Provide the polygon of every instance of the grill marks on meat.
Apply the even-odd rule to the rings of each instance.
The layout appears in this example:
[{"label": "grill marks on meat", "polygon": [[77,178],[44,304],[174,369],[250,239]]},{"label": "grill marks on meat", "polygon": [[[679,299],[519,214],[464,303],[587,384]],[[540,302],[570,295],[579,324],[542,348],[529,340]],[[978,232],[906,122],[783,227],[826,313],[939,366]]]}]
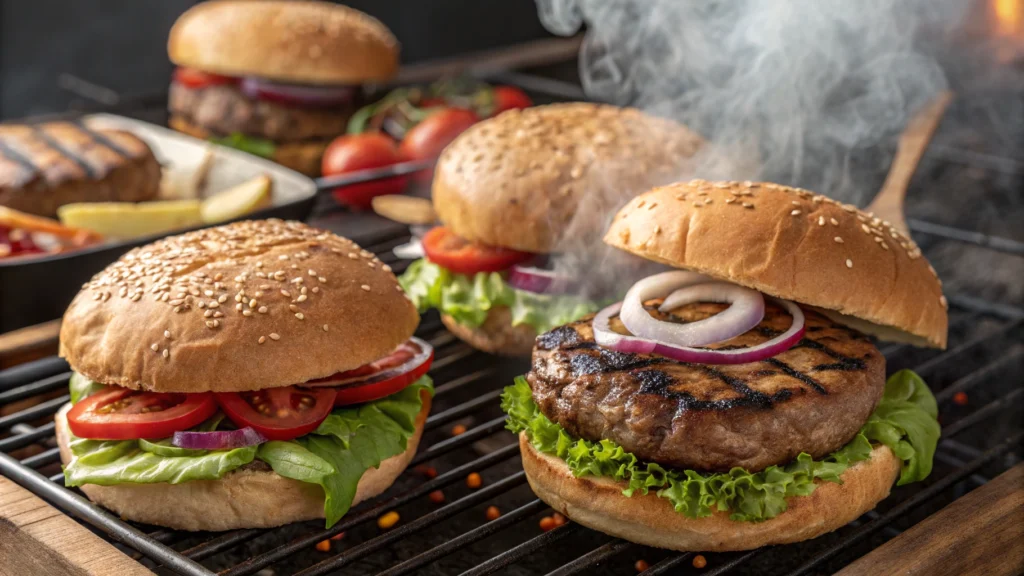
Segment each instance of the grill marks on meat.
[{"label": "grill marks on meat", "polygon": [[[576,436],[594,440],[608,437],[642,458],[673,466],[702,470],[726,470],[737,465],[753,470],[787,462],[804,450],[819,458],[841,447],[853,437],[878,402],[884,385],[884,359],[866,336],[806,310],[807,333],[792,349],[762,362],[738,365],[711,365],[683,363],[655,355],[618,353],[595,345],[589,317],[539,336],[535,347],[533,371],[527,376],[542,412]],[[753,330],[711,348],[749,347],[765,341],[787,329],[792,318],[779,307],[768,303],[764,320]],[[706,318],[725,308],[722,304],[691,304],[665,315],[649,304],[649,312],[665,321],[690,322]],[[612,328],[625,332],[617,318],[612,320]]]},{"label": "grill marks on meat", "polygon": [[57,206],[76,201],[138,201],[152,199],[158,191],[160,172],[159,165],[148,146],[135,136],[124,132],[95,130],[76,122],[55,122],[33,125],[0,125],[0,205],[44,216],[54,216]]}]

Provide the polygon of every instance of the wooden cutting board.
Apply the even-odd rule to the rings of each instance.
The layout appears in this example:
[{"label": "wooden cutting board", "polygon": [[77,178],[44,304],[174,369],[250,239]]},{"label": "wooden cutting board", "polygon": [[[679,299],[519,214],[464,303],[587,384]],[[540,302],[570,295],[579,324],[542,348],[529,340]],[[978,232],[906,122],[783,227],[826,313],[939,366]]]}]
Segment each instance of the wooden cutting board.
[{"label": "wooden cutting board", "polygon": [[152,575],[153,573],[46,502],[4,477],[0,477],[0,576],[29,576],[36,575],[59,576],[133,576]]}]

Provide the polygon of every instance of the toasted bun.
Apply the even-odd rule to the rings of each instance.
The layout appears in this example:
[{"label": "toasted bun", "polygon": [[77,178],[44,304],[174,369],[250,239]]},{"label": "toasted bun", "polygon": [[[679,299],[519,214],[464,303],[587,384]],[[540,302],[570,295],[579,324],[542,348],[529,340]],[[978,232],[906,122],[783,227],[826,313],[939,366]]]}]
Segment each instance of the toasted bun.
[{"label": "toasted bun", "polygon": [[608,478],[574,477],[563,460],[538,452],[521,432],[520,439],[523,466],[532,490],[542,500],[574,521],[593,529],[640,544],[682,551],[720,552],[756,549],[763,546],[798,542],[814,538],[842,527],[873,508],[888,495],[900,469],[900,460],[885,446],[876,447],[868,460],[853,465],[841,477],[843,483],[818,482],[812,495],[787,498],[788,509],[774,518],[761,522],[738,522],[730,520],[727,512],[715,512],[709,517],[693,519],[675,511],[670,503],[652,492],[628,497],[622,494],[625,484]]},{"label": "toasted bun", "polygon": [[229,76],[255,76],[278,81],[313,84],[354,84],[391,79],[397,71],[399,46],[391,32],[379,21],[361,12],[341,5],[325,2],[228,0],[199,3],[180,16],[169,33],[168,53],[172,62],[178,65]]},{"label": "toasted bun", "polygon": [[[323,154],[330,142],[326,140],[308,140],[310,141],[276,143],[272,160],[288,168],[310,176],[319,176],[321,172],[321,162]],[[202,140],[207,140],[214,136],[207,130],[191,122],[182,116],[171,113],[168,122],[170,128]]]},{"label": "toasted bun", "polygon": [[[273,527],[304,520],[324,518],[324,492],[320,486],[283,477],[270,470],[243,468],[228,473],[223,479],[185,482],[180,484],[127,484],[108,486],[84,485],[80,488],[92,501],[113,511],[125,519],[181,530],[200,531],[219,531],[232,529]],[[429,394],[423,392],[423,406],[415,421],[416,431],[409,440],[405,452],[382,461],[379,467],[367,470],[360,478],[352,506],[384,492],[405,469],[415,454],[431,404]],[[71,405],[67,405],[56,415],[56,434],[62,462],[65,466],[71,459],[66,414]]]},{"label": "toasted bun", "polygon": [[509,357],[530,357],[537,334],[531,326],[526,325],[512,326],[511,319],[511,312],[508,307],[498,306],[490,310],[483,324],[478,327],[469,327],[458,323],[454,318],[445,314],[441,315],[442,322],[452,334],[479,350],[492,354]]},{"label": "toasted bun", "polygon": [[557,251],[561,234],[593,234],[595,242],[603,229],[602,218],[584,214],[591,231],[573,220],[579,206],[587,197],[591,203],[600,198],[612,200],[611,210],[620,204],[617,199],[670,181],[687,172],[688,160],[701,145],[701,138],[676,122],[645,115],[635,109],[584,103],[570,103],[511,110],[470,127],[442,152],[433,182],[434,205],[440,220],[460,236],[481,243],[538,253]]},{"label": "toasted bun", "polygon": [[605,236],[606,243],[641,257],[676,267],[692,270],[758,290],[764,293],[816,307],[831,319],[885,339],[910,342],[917,345],[945,348],[947,340],[947,305],[938,276],[911,239],[876,217],[809,191],[767,183],[709,182],[698,180],[657,188],[635,198],[617,214]]},{"label": "toasted bun", "polygon": [[131,388],[164,392],[243,391],[297,384],[361,366],[385,356],[412,335],[420,318],[386,265],[347,239],[295,222],[266,220],[241,222],[173,236],[130,251],[87,283],[66,311],[61,328],[60,353],[75,370],[96,381]]}]

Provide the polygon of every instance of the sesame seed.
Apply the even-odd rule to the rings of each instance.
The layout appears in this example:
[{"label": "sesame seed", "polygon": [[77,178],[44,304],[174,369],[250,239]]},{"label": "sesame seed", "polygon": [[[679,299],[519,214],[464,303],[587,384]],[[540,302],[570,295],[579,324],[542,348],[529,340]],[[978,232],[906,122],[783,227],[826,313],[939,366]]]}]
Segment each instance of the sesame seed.
[{"label": "sesame seed", "polygon": [[205,290],[204,293],[204,295],[208,297],[212,297],[214,294],[215,293],[211,290]]},{"label": "sesame seed", "polygon": [[358,254],[354,253],[348,253],[348,257],[351,259],[356,260],[358,260],[359,257]]},{"label": "sesame seed", "polygon": [[299,312],[300,310],[300,308],[294,304],[289,304],[289,310],[293,312]]},{"label": "sesame seed", "polygon": [[170,330],[165,330],[163,334],[165,339],[171,339],[171,333],[168,331]]},{"label": "sesame seed", "polygon": [[361,289],[365,291],[370,291],[371,289],[372,288],[368,285],[365,284],[361,285]]},{"label": "sesame seed", "polygon": [[317,275],[315,271],[311,269],[308,270],[308,275],[312,277],[316,277]]},{"label": "sesame seed", "polygon": [[703,205],[699,202],[696,202],[696,201],[692,203],[693,205],[693,207],[698,208],[702,206]]},{"label": "sesame seed", "polygon": [[842,244],[844,242],[842,238],[838,236],[837,235],[834,239],[835,242],[838,243]]},{"label": "sesame seed", "polygon": [[825,222],[825,221],[823,216],[819,216],[818,221],[818,225],[820,226],[824,226]]},{"label": "sesame seed", "polygon": [[795,200],[794,200],[790,203],[796,206],[800,206],[800,202]]},{"label": "sesame seed", "polygon": [[210,301],[207,306],[209,307],[207,308],[215,308],[219,307],[220,303],[217,301]]},{"label": "sesame seed", "polygon": [[295,317],[300,320],[302,320],[304,319],[304,315],[300,312],[299,313],[295,313]]},{"label": "sesame seed", "polygon": [[239,303],[235,305],[235,309],[238,311],[242,311],[243,307],[243,303]]},{"label": "sesame seed", "polygon": [[262,344],[265,343],[266,339],[265,336],[260,336],[258,340],[258,344]]},{"label": "sesame seed", "polygon": [[838,226],[839,224],[839,222],[834,218],[830,218],[830,224],[834,226]]},{"label": "sesame seed", "polygon": [[291,296],[290,292],[282,289],[281,291],[280,289],[280,293],[287,298],[290,298]]},{"label": "sesame seed", "polygon": [[743,202],[742,205],[745,208],[749,209],[753,209],[754,207],[754,205],[748,202]]},{"label": "sesame seed", "polygon": [[211,317],[213,315],[214,311],[215,310],[209,309],[204,312],[204,317],[207,318]]},{"label": "sesame seed", "polygon": [[227,301],[227,295],[222,295],[216,300],[220,303],[223,303]]},{"label": "sesame seed", "polygon": [[861,227],[862,231],[867,234],[871,234],[871,230],[869,226],[865,224],[862,224]]},{"label": "sesame seed", "polygon": [[276,333],[270,333],[269,336],[272,340],[276,341],[280,340],[281,336]]},{"label": "sesame seed", "polygon": [[320,290],[319,287],[313,287],[312,290],[313,293],[319,293]]},{"label": "sesame seed", "polygon": [[[382,267],[383,271],[391,273],[392,269],[389,265],[385,264]],[[317,290],[318,289],[314,288],[314,292],[317,291]]]},{"label": "sesame seed", "polygon": [[949,307],[948,306],[948,301],[947,299],[943,294],[939,299],[941,305],[942,305],[944,309]]},{"label": "sesame seed", "polygon": [[321,283],[327,283],[327,279],[325,277],[321,276],[322,277],[318,277],[318,281]]},{"label": "sesame seed", "polygon": [[268,309],[266,306],[260,306],[257,311],[262,314],[263,314],[267,313]]},{"label": "sesame seed", "polygon": [[794,216],[800,215],[801,214],[801,210],[797,209],[793,209],[790,214]]},{"label": "sesame seed", "polygon": [[853,267],[853,263],[851,259],[846,259],[845,263],[846,263],[847,268],[851,268]]},{"label": "sesame seed", "polygon": [[164,349],[162,352],[162,355],[164,359],[169,358],[169,351],[168,349]]},{"label": "sesame seed", "polygon": [[214,320],[210,320],[205,322],[206,326],[211,329],[215,328],[218,321]]},{"label": "sesame seed", "polygon": [[224,316],[223,312],[217,311],[213,313],[213,317],[216,318],[220,318]]},{"label": "sesame seed", "polygon": [[258,301],[254,298],[253,298],[248,301],[249,308],[253,308],[257,307]]},{"label": "sesame seed", "polygon": [[298,296],[296,300],[301,303],[302,302],[306,301],[308,297],[306,295],[302,294]]},{"label": "sesame seed", "polygon": [[242,315],[245,317],[249,317],[253,314],[252,310],[248,309],[246,309],[242,311]]},{"label": "sesame seed", "polygon": [[324,324],[322,327],[322,328],[324,332],[328,332],[329,331],[329,327],[328,324]]},{"label": "sesame seed", "polygon": [[159,350],[159,346],[157,343],[153,343],[150,347],[153,351],[157,351]]}]

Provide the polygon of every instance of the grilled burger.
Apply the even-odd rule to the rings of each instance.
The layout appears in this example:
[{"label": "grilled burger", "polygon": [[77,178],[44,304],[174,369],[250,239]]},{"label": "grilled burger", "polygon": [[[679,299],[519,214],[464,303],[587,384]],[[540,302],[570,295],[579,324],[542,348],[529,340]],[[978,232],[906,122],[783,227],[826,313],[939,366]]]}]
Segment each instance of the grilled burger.
[{"label": "grilled burger", "polygon": [[542,262],[549,255],[598,244],[604,217],[637,192],[671,180],[700,147],[701,139],[679,123],[643,115],[637,110],[597,104],[569,103],[508,111],[466,129],[441,155],[432,184],[433,204],[443,226],[432,229],[421,239],[426,258],[413,263],[400,280],[421,311],[436,307],[441,313],[443,322],[454,334],[482,351],[511,356],[527,356],[537,334],[597,309],[588,298],[579,298],[575,279],[554,277]]},{"label": "grilled burger", "polygon": [[618,304],[540,335],[534,345],[532,370],[506,390],[503,400],[511,429],[519,433],[523,462],[531,487],[543,501],[586,526],[642,544],[687,551],[731,551],[805,540],[835,530],[871,509],[888,495],[891,485],[919,481],[929,474],[939,433],[935,400],[921,378],[906,370],[885,378],[885,360],[869,336],[945,348],[948,316],[940,282],[912,240],[879,219],[808,191],[765,183],[695,181],[658,188],[637,197],[616,215],[604,242],[629,253],[679,269],[640,280]]},{"label": "grilled burger", "polygon": [[137,137],[126,132],[113,130],[96,130],[79,123],[65,122],[51,122],[31,125],[0,125],[0,205],[40,216],[55,217],[59,207],[68,203],[115,201],[139,202],[154,199],[159,192],[160,166],[149,147]]},{"label": "grilled burger", "polygon": [[55,418],[67,486],[79,486],[89,498],[128,519],[185,530],[219,530],[273,526],[322,517],[332,526],[353,504],[385,491],[414,455],[430,405],[432,386],[426,373],[433,355],[429,344],[412,337],[419,317],[387,266],[349,240],[294,222],[272,220],[242,222],[171,237],[129,252],[86,284],[65,313],[60,336],[60,353],[72,366],[71,401]]},{"label": "grilled burger", "polygon": [[381,22],[359,11],[328,2],[227,0],[199,4],[181,15],[169,34],[168,49],[170,59],[178,66],[169,91],[170,126],[202,139],[212,139],[274,160],[311,176],[319,173],[321,156],[329,141],[346,131],[349,117],[360,104],[361,85],[389,80],[398,68],[398,42]]}]

